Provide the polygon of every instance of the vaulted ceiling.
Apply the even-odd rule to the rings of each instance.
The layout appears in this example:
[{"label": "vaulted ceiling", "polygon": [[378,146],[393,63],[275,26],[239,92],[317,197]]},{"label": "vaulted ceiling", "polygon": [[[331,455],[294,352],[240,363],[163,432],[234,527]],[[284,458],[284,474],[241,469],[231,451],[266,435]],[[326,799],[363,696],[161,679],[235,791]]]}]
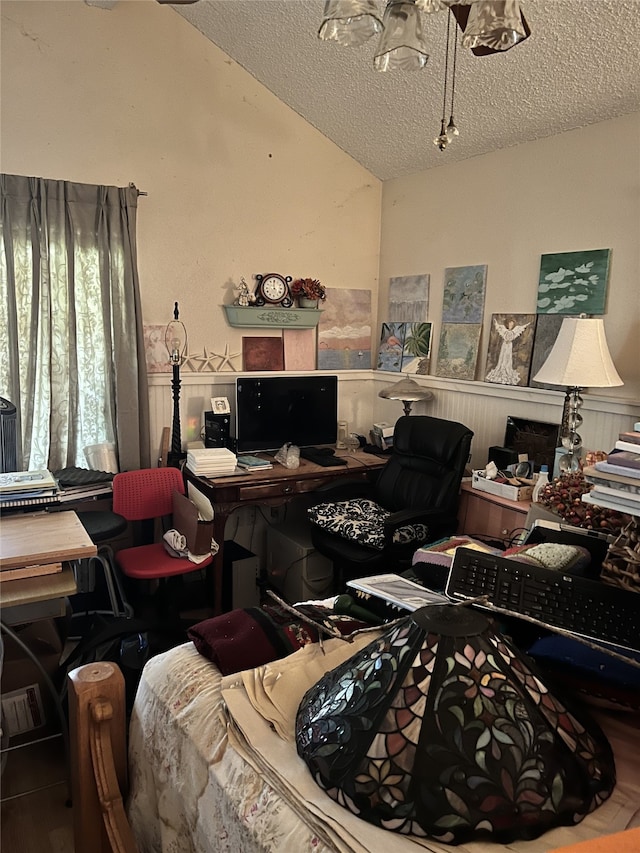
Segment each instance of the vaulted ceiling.
[{"label": "vaulted ceiling", "polygon": [[[425,69],[415,72],[376,72],[372,65],[376,39],[358,48],[345,48],[316,38],[324,7],[324,0],[202,0],[173,8],[289,106],[379,178],[385,180],[533,140],[640,110],[640,2],[636,0],[530,0],[521,4],[532,32],[531,38],[501,55],[477,57],[466,50],[458,49],[454,114],[461,136],[442,153],[432,143],[439,132],[442,112],[447,15],[443,11],[425,17],[431,56]],[[615,156],[616,139],[611,139],[611,156]]]}]

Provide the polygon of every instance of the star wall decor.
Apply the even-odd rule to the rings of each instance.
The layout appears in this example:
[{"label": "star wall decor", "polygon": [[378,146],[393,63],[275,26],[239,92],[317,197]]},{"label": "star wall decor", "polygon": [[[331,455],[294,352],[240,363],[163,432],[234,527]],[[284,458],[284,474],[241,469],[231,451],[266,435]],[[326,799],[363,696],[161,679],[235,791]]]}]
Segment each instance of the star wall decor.
[{"label": "star wall decor", "polygon": [[221,372],[226,365],[228,370],[233,371],[237,371],[232,360],[240,357],[240,352],[232,353],[227,342],[223,353],[217,353],[204,347],[202,353],[193,353],[186,356],[182,365],[183,369],[195,372]]}]

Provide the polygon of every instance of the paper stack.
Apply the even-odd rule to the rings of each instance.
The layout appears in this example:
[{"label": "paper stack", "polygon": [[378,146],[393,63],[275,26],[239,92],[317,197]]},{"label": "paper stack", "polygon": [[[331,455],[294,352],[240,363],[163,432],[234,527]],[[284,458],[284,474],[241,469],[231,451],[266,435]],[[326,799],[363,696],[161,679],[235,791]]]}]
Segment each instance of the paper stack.
[{"label": "paper stack", "polygon": [[58,485],[51,472],[46,470],[23,472],[9,472],[0,474],[0,506],[8,507],[20,505],[25,502],[41,503],[42,502],[55,502],[58,491]]},{"label": "paper stack", "polygon": [[226,448],[201,448],[188,450],[186,465],[191,472],[199,476],[210,477],[235,473],[237,464],[236,454]]}]

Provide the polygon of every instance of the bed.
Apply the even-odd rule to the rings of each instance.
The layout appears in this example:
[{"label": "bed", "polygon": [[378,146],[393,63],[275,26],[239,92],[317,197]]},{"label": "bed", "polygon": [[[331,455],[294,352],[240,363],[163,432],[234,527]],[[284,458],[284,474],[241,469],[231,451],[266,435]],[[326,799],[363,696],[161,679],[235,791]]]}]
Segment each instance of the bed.
[{"label": "bed", "polygon": [[[627,830],[606,848],[616,853],[640,849],[640,771],[637,760],[640,722],[636,714],[598,710],[593,713],[607,735],[616,755],[617,784],[611,797],[577,826],[555,829],[536,840],[503,845],[479,841],[454,848],[429,840],[414,840],[371,826],[338,806],[313,782],[292,741],[291,714],[295,714],[297,692],[354,651],[339,640],[329,640],[320,651],[316,643],[272,664],[237,675],[224,676],[188,642],[150,660],[142,673],[129,728],[129,791],[126,806],[116,790],[125,791],[123,679],[114,664],[92,664],[70,673],[70,709],[77,850],[153,853],[298,853],[376,853],[393,849],[394,853],[441,853],[455,849],[463,853],[540,853]],[[98,766],[98,791],[89,788],[90,765]],[[107,828],[106,836],[100,825],[100,812]]]}]

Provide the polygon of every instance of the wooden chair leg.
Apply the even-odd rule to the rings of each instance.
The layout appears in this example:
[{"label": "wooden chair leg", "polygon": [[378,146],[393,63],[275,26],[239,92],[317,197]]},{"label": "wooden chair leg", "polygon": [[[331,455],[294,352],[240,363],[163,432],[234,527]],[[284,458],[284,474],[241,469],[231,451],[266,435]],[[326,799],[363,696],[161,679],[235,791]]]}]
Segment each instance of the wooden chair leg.
[{"label": "wooden chair leg", "polygon": [[123,675],[115,664],[108,662],[98,662],[76,668],[68,674],[69,688],[69,716],[71,735],[70,747],[75,847],[77,851],[91,851],[95,853],[137,853],[136,843],[127,820],[122,797],[126,790],[127,778],[125,688]]}]

